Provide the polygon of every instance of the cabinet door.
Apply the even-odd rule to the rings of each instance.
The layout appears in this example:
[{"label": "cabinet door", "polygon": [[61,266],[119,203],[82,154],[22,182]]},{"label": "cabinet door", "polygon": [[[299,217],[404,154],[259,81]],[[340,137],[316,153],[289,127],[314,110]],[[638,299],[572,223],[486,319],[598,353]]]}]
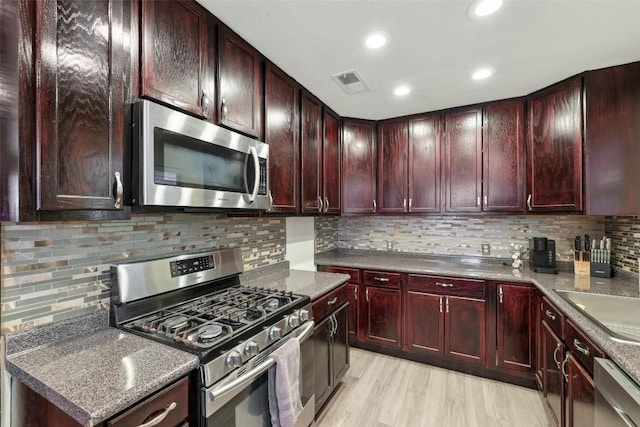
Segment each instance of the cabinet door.
[{"label": "cabinet door", "polygon": [[388,346],[397,347],[401,347],[401,325],[402,321],[401,298],[401,290],[388,289],[369,286],[365,286],[365,296],[367,304],[366,323],[366,340],[372,343]]},{"label": "cabinet door", "polygon": [[329,316],[315,327],[313,339],[314,349],[315,388],[316,410],[318,410],[326,400],[333,390],[333,376],[332,367],[331,340],[332,318]]},{"label": "cabinet door", "polygon": [[445,117],[445,195],[446,199],[445,208],[447,212],[476,212],[481,210],[482,158],[481,131],[481,109],[476,109],[448,112]]},{"label": "cabinet door", "polygon": [[414,353],[443,354],[445,346],[444,341],[445,333],[443,305],[446,297],[441,295],[412,292],[407,292],[407,303],[408,311],[406,315],[406,350]]},{"label": "cabinet door", "polygon": [[324,207],[323,211],[326,213],[339,214],[341,211],[341,196],[340,175],[341,171],[340,158],[340,118],[335,114],[325,109],[324,114],[324,131],[322,161],[322,169],[324,196]]},{"label": "cabinet door", "polygon": [[221,26],[219,49],[219,88],[218,99],[219,123],[226,126],[254,137],[261,138],[262,134],[262,115],[263,93],[262,58],[259,53],[226,27]]},{"label": "cabinet door", "polygon": [[[214,119],[214,99],[212,76],[214,68],[215,54],[214,40],[209,41],[208,26],[207,13],[194,1],[182,0],[169,2],[144,0],[141,5],[141,96],[152,98],[202,117]],[[215,31],[210,36],[214,37]]]},{"label": "cabinet door", "polygon": [[543,387],[542,391],[557,422],[562,426],[565,424],[559,422],[565,418],[565,405],[563,404],[564,388],[564,378],[561,369],[565,347],[560,338],[556,335],[544,320],[541,324],[542,362],[542,381]]},{"label": "cabinet door", "polygon": [[375,130],[373,122],[345,120],[343,124],[342,175],[342,207],[344,213],[369,213],[376,212],[377,203],[375,199],[376,195],[375,169],[376,159]]},{"label": "cabinet door", "polygon": [[568,418],[567,417],[568,427],[594,427],[594,402],[595,392],[594,381],[588,372],[584,369],[573,355],[569,352],[566,368],[566,372],[568,376],[567,393],[566,397]]},{"label": "cabinet door", "polygon": [[527,193],[527,203],[529,211],[582,211],[582,113],[581,77],[578,77],[554,86],[528,98],[528,108],[527,168],[528,172]]},{"label": "cabinet door", "polygon": [[268,62],[266,67],[265,84],[265,142],[269,144],[269,181],[271,194],[273,199],[271,211],[297,213],[299,208],[299,158],[300,152],[298,107],[299,103],[299,86],[296,82],[274,66]]},{"label": "cabinet door", "polygon": [[349,341],[358,340],[359,320],[359,285],[350,283],[346,285],[347,287],[347,296],[349,303],[348,329]]},{"label": "cabinet door", "polygon": [[482,139],[483,155],[483,210],[495,212],[516,212],[523,211],[524,205],[523,193],[524,185],[524,102],[520,100],[508,100],[489,103],[484,107],[483,116],[483,135]]},{"label": "cabinet door", "polygon": [[640,127],[637,122],[640,115],[640,61],[631,64],[588,72],[585,76],[585,174],[586,215],[637,215],[640,210],[640,195],[636,186],[628,183],[640,183],[640,169],[637,164],[640,157]]},{"label": "cabinet door", "polygon": [[408,124],[409,139],[408,150],[409,157],[408,162],[408,211],[423,213],[441,213],[440,196],[441,191],[440,170],[441,159],[440,154],[440,115],[433,114],[410,120]]},{"label": "cabinet door", "polygon": [[497,366],[503,369],[531,373],[534,365],[534,288],[520,285],[498,284],[497,325]]},{"label": "cabinet door", "polygon": [[[38,169],[37,178],[37,209],[43,211],[84,210],[122,210],[122,191],[124,93],[123,88],[123,6],[121,1],[70,2],[50,0],[37,2],[36,68],[39,81],[36,88]],[[101,28],[104,32],[90,29]]]},{"label": "cabinet door", "polygon": [[335,325],[332,341],[333,372],[334,382],[334,386],[341,381],[349,368],[350,364],[348,328],[350,305],[344,305],[333,313],[333,317]]},{"label": "cabinet door", "polygon": [[380,124],[378,128],[378,150],[380,154],[378,158],[378,211],[382,213],[391,213],[406,212],[408,208],[407,185],[407,164],[408,142],[407,122],[403,120],[399,122],[388,122]]},{"label": "cabinet door", "polygon": [[301,176],[302,210],[303,213],[317,213],[322,212],[323,202],[321,198],[321,182],[320,178],[322,161],[322,107],[319,101],[306,92],[302,92],[301,115],[301,138],[302,166]]},{"label": "cabinet door", "polygon": [[480,366],[484,366],[486,357],[485,347],[486,337],[485,301],[475,299],[450,296],[445,297],[445,356],[456,359],[475,364]]}]

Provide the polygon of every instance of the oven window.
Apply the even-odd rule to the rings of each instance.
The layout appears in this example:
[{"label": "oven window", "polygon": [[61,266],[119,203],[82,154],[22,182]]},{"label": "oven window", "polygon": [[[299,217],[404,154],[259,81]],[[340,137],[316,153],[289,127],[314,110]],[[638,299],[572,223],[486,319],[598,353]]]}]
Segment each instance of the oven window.
[{"label": "oven window", "polygon": [[221,426],[230,427],[236,426],[239,427],[266,427],[271,426],[268,397],[268,374],[264,373],[220,409],[213,413],[206,421],[207,427]]},{"label": "oven window", "polygon": [[[204,189],[240,192],[248,191],[245,181],[245,165],[248,154],[182,135],[156,127],[154,131],[154,180],[156,184]],[[248,180],[253,184],[253,177],[249,176]],[[253,175],[253,168],[249,168],[249,173]]]}]

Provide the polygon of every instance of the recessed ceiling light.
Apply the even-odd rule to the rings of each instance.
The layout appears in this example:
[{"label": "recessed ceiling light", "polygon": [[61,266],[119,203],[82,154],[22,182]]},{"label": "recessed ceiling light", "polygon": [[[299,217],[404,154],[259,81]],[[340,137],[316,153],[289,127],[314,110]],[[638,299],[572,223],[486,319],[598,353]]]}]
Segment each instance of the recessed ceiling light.
[{"label": "recessed ceiling light", "polygon": [[383,32],[375,32],[368,35],[364,40],[364,45],[371,49],[376,49],[380,48],[386,44],[390,39],[389,35]]},{"label": "recessed ceiling light", "polygon": [[410,93],[410,91],[409,87],[405,86],[399,86],[394,90],[394,94],[397,96],[404,96]]},{"label": "recessed ceiling light", "polygon": [[489,77],[493,74],[493,70],[488,68],[483,68],[475,71],[472,75],[472,79],[477,80],[481,80],[485,79]]},{"label": "recessed ceiling light", "polygon": [[471,19],[475,19],[484,17],[494,13],[502,6],[502,0],[475,0],[471,5],[468,10],[467,14]]}]

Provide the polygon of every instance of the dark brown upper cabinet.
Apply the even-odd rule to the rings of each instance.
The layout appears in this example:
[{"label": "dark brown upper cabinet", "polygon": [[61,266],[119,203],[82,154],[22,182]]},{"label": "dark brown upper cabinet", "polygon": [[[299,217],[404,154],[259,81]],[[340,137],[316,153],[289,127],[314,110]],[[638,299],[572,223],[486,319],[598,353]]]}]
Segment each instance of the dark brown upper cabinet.
[{"label": "dark brown upper cabinet", "polygon": [[638,162],[640,155],[640,61],[630,64],[588,72],[585,75],[585,164],[585,209],[587,215],[640,215],[640,194],[636,184],[640,182],[640,169]]},{"label": "dark brown upper cabinet", "polygon": [[215,58],[215,32],[216,24],[206,11],[194,1],[187,0],[167,1],[142,0],[141,4],[140,77],[140,95],[157,100],[211,121],[215,121],[214,94]]},{"label": "dark brown upper cabinet", "polygon": [[21,136],[21,144],[31,145],[36,142],[36,208],[39,212],[64,211],[84,211],[86,218],[119,218],[122,214],[123,174],[124,66],[123,61],[126,56],[123,46],[124,30],[122,0],[69,2],[50,0],[36,2],[35,39],[35,73],[39,78],[35,80],[35,140],[25,139],[30,133],[25,129]]},{"label": "dark brown upper cabinet", "polygon": [[342,213],[373,213],[377,212],[376,189],[376,135],[375,122],[352,119],[343,119],[342,161]]},{"label": "dark brown upper cabinet", "polygon": [[323,198],[323,212],[331,214],[340,214],[341,210],[341,146],[340,142],[341,121],[338,115],[324,108],[323,117],[324,130],[323,133],[322,166]]},{"label": "dark brown upper cabinet", "polygon": [[446,212],[478,212],[482,210],[481,198],[482,186],[482,137],[481,126],[482,112],[480,108],[473,108],[461,110],[455,110],[445,113],[445,153],[444,160],[445,188],[444,192]]},{"label": "dark brown upper cabinet", "polygon": [[378,199],[380,203],[379,212],[398,213],[440,213],[440,154],[439,113],[399,121],[395,120],[386,121],[379,124],[378,133],[378,148],[380,155],[378,159]]},{"label": "dark brown upper cabinet", "polygon": [[262,58],[261,54],[224,25],[220,25],[219,38],[219,77],[217,103],[220,124],[251,136],[261,139],[262,135],[263,85],[263,77]]},{"label": "dark brown upper cabinet", "polygon": [[482,204],[483,211],[494,212],[523,212],[524,204],[523,194],[525,177],[524,168],[524,103],[522,99],[516,99],[487,103],[483,109],[483,134],[482,138],[483,156],[483,182],[482,189],[483,193]]},{"label": "dark brown upper cabinet", "polygon": [[323,202],[321,174],[322,168],[322,105],[320,101],[308,92],[303,91],[301,97],[301,173],[302,213],[321,213],[323,210]]},{"label": "dark brown upper cabinet", "polygon": [[299,212],[299,185],[300,181],[299,170],[300,155],[299,122],[299,99],[300,87],[294,80],[272,64],[268,62],[265,71],[265,142],[269,144],[269,181],[272,200],[271,212],[280,212],[295,213]]},{"label": "dark brown upper cabinet", "polygon": [[558,211],[582,211],[582,77],[578,76],[545,89],[528,97],[527,167],[527,209],[533,212]]}]

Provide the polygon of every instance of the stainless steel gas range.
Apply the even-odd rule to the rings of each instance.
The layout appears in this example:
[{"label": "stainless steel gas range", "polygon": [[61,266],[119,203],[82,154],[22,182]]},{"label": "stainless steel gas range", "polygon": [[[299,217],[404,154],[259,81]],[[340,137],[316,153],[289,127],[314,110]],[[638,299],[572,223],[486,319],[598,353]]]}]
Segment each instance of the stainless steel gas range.
[{"label": "stainless steel gas range", "polygon": [[315,413],[313,350],[311,336],[314,328],[309,297],[285,292],[259,288],[249,288],[240,285],[239,277],[243,270],[240,249],[224,249],[143,261],[118,264],[112,268],[112,323],[119,328],[197,355],[200,360],[199,373],[192,378],[191,400],[193,404],[191,410],[197,426],[271,426],[268,402],[268,370],[274,363],[269,353],[295,336],[300,340],[300,392],[304,409],[295,426],[307,426],[312,423]]}]

